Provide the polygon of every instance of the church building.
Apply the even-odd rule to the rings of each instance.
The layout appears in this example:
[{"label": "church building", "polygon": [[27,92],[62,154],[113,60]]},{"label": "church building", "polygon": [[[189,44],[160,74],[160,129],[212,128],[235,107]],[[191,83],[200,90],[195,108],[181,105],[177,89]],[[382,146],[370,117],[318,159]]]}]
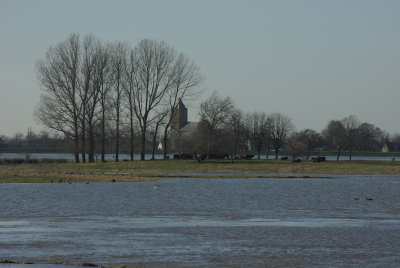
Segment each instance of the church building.
[{"label": "church building", "polygon": [[188,110],[181,99],[178,104],[174,113],[174,117],[171,123],[170,138],[170,149],[173,151],[180,151],[183,145],[182,142],[187,138],[191,136],[196,130],[198,126],[199,122],[188,122]]}]

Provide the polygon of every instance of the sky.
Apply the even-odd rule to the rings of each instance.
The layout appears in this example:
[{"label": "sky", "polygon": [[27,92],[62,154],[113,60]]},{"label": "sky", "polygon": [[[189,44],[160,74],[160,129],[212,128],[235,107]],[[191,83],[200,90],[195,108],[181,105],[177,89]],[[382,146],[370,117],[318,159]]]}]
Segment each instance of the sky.
[{"label": "sky", "polygon": [[291,118],[298,130],[310,128],[320,131],[332,120],[354,115],[362,122],[371,123],[393,134],[400,131],[400,0],[331,0],[240,1],[234,0],[145,0],[141,1],[121,0],[110,1],[98,0],[0,0],[0,135],[12,136],[16,133],[26,133],[29,126],[37,133],[45,128],[34,121],[33,112],[40,100],[41,88],[37,80],[35,65],[37,60],[43,58],[47,49],[66,39],[71,33],[92,34],[104,41],[126,41],[133,46],[143,39],[153,39],[166,42],[193,59],[199,66],[204,79],[200,87],[205,92],[196,100],[188,103],[189,120],[197,121],[198,105],[215,90],[222,96],[230,96],[238,108],[246,112],[280,112]]}]

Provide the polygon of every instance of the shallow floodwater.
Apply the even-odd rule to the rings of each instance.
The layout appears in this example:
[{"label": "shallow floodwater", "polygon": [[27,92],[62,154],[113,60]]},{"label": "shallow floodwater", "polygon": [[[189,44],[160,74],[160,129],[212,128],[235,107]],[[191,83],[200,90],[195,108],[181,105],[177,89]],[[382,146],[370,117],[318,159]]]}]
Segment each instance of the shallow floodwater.
[{"label": "shallow floodwater", "polygon": [[158,182],[159,188],[154,190],[153,183],[0,184],[0,259],[41,263],[67,262],[76,264],[87,262],[102,264],[145,263],[149,266],[198,267],[222,266],[253,267],[400,267],[400,176],[337,176],[330,178],[285,179],[174,179]]}]

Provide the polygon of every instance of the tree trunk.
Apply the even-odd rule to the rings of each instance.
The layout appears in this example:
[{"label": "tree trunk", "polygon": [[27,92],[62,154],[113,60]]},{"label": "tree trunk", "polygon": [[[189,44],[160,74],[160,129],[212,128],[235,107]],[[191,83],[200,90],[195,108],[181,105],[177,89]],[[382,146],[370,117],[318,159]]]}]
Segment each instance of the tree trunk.
[{"label": "tree trunk", "polygon": [[141,160],[145,160],[146,141],[147,122],[143,122],[142,140],[141,145]]},{"label": "tree trunk", "polygon": [[337,160],[338,162],[341,154],[341,147],[338,147],[337,154]]},{"label": "tree trunk", "polygon": [[[86,145],[86,137],[85,128],[85,124],[86,123],[82,122],[82,126],[81,141],[81,148],[82,162],[85,163],[86,163],[86,153],[85,149]],[[84,122],[84,119],[83,120]]]},{"label": "tree trunk", "polygon": [[115,147],[116,145],[115,150],[115,161],[118,162],[119,160],[119,115],[117,115],[116,132],[116,142]]},{"label": "tree trunk", "polygon": [[131,136],[130,141],[130,160],[133,161],[134,161],[134,131],[132,126],[130,132]]},{"label": "tree trunk", "polygon": [[209,129],[208,138],[207,153],[207,157],[209,160],[210,156],[211,140],[211,138],[212,134],[210,130]]},{"label": "tree trunk", "polygon": [[167,153],[168,147],[167,149],[168,144],[167,146],[168,139],[167,134],[168,136],[168,127],[167,125],[164,131],[163,144],[163,159],[167,159]]},{"label": "tree trunk", "polygon": [[152,146],[152,156],[151,160],[155,160],[155,156],[156,144],[156,133],[153,137]]},{"label": "tree trunk", "polygon": [[74,150],[75,158],[75,162],[78,163],[80,162],[79,157],[79,141],[78,126],[77,121],[75,118],[74,127],[75,127],[74,134]]},{"label": "tree trunk", "polygon": [[104,105],[102,111],[102,116],[101,133],[101,161],[104,162],[105,162],[105,116]]},{"label": "tree trunk", "polygon": [[146,148],[145,144],[146,140],[145,135],[145,133],[142,133],[142,137],[141,152],[141,160],[145,160],[145,146]]},{"label": "tree trunk", "polygon": [[80,160],[79,159],[79,152],[75,152],[74,155],[76,164],[77,162],[78,164]]},{"label": "tree trunk", "polygon": [[120,113],[120,97],[119,86],[119,82],[118,80],[117,91],[118,93],[116,107],[116,132],[115,157],[115,161],[118,162],[119,160],[119,141],[120,135],[119,131]]},{"label": "tree trunk", "polygon": [[133,114],[132,109],[131,107],[130,118],[130,158],[132,162],[134,159],[134,133],[133,118]]},{"label": "tree trunk", "polygon": [[94,133],[92,123],[90,123],[89,130],[89,147],[88,149],[89,163],[94,163]]},{"label": "tree trunk", "polygon": [[152,143],[153,141],[152,148],[153,146],[152,151],[152,158],[150,159],[154,160],[155,158],[156,142],[157,135],[159,126],[159,122],[157,122],[154,135],[153,134],[153,139]]}]

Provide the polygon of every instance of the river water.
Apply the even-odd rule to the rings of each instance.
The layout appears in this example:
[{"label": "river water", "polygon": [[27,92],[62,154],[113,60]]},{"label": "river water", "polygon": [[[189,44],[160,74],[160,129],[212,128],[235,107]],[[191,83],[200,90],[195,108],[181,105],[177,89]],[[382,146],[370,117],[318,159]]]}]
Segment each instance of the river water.
[{"label": "river water", "polygon": [[[159,188],[154,190],[154,183],[114,183],[0,184],[0,258],[23,262],[45,263],[64,262],[75,264],[86,262],[111,265],[132,264],[145,264],[149,267],[352,267],[400,267],[400,176],[333,176],[329,178],[269,179],[171,179],[159,182]],[[0,264],[0,267],[15,267],[12,265]]]}]

